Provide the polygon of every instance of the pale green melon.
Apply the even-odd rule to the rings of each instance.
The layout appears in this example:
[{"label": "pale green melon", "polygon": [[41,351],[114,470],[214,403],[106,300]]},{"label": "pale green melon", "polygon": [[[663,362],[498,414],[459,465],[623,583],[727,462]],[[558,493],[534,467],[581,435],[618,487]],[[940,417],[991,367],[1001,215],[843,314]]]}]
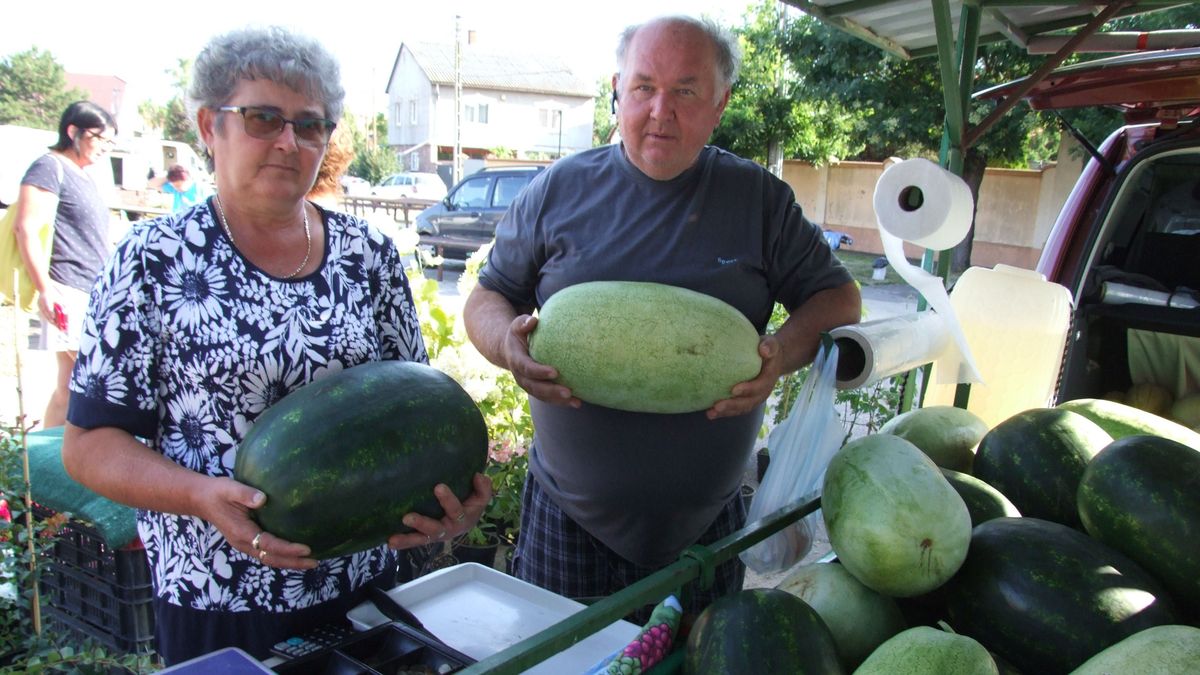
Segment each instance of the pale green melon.
[{"label": "pale green melon", "polygon": [[733,385],[754,378],[760,372],[759,335],[751,323],[738,309],[714,297],[679,287],[648,282],[600,281],[574,285],[554,293],[539,311],[537,328],[530,334],[529,349],[532,359],[558,369],[558,382],[570,388],[576,397],[589,403],[627,411],[657,413],[681,413],[705,410],[719,400],[730,397]]},{"label": "pale green melon", "polygon": [[999,675],[997,665],[985,647],[973,638],[927,626],[919,626],[901,632],[878,647],[854,673],[854,675]]},{"label": "pale green melon", "polygon": [[952,406],[930,406],[901,413],[889,420],[879,429],[879,433],[889,433],[908,440],[929,456],[940,467],[969,474],[973,463],[975,447],[989,430],[987,424],[975,414],[965,409]]},{"label": "pale green melon", "polygon": [[1073,671],[1070,675],[1104,675],[1146,673],[1157,675],[1194,675],[1200,671],[1200,628],[1182,625],[1159,625],[1138,632],[1097,653]]},{"label": "pale green melon", "polygon": [[1200,425],[1200,393],[1191,393],[1177,399],[1172,406],[1168,414],[1168,418],[1180,424],[1193,429]]},{"label": "pale green melon", "polygon": [[848,670],[855,668],[878,646],[905,628],[907,623],[894,599],[868,588],[836,562],[802,564],[787,574],[777,587],[802,599],[818,613],[833,635],[840,659]]},{"label": "pale green melon", "polygon": [[852,441],[839,450],[828,465],[823,483],[822,508],[831,546],[844,567],[869,588],[894,597],[911,597],[928,592],[944,584],[964,562],[971,537],[971,519],[965,503],[931,459],[908,441],[890,434],[874,434]]}]

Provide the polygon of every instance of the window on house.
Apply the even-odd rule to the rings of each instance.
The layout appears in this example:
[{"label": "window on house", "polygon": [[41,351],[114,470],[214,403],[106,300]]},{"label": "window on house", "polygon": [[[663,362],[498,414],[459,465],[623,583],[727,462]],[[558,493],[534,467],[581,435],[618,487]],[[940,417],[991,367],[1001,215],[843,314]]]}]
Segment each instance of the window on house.
[{"label": "window on house", "polygon": [[551,131],[557,130],[561,122],[562,110],[543,108],[539,110],[539,122],[542,127]]},{"label": "window on house", "polygon": [[463,113],[464,121],[471,123],[488,124],[488,104],[473,104],[464,106]]},{"label": "window on house", "polygon": [[418,121],[418,115],[417,102],[418,101],[414,100],[409,102],[409,121],[411,125],[416,125]]},{"label": "window on house", "polygon": [[394,104],[393,114],[392,116],[395,126],[398,127],[402,125],[402,114],[403,110],[402,106],[402,102],[398,101]]}]

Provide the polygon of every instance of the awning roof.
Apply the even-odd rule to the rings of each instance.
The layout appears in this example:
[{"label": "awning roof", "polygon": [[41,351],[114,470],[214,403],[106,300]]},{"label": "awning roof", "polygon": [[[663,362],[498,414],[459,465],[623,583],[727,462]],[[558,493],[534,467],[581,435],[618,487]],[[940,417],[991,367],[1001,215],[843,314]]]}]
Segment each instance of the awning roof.
[{"label": "awning roof", "polygon": [[[953,172],[960,173],[962,153],[1072,53],[1088,50],[1101,36],[1096,31],[1110,19],[1191,4],[1172,0],[976,0],[786,0],[783,1],[830,25],[904,59],[936,54],[944,97],[950,156],[944,161]],[[1054,51],[979,124],[969,127],[966,113],[969,96],[974,87],[973,64],[980,44],[1004,40],[1010,41],[1030,51]],[[1163,40],[1174,42],[1169,46],[1185,46],[1196,39],[1196,31],[1171,31],[1177,35],[1168,40],[1155,33],[1133,35],[1133,45],[1127,49],[1105,49],[1113,52],[1163,48]],[[1045,41],[1053,41],[1053,49],[1046,49]]]},{"label": "awning roof", "polygon": [[[1113,18],[1189,4],[1175,0],[1132,0],[1125,2],[1042,0],[978,0],[971,2],[947,0],[951,26],[957,34],[964,4],[979,11],[978,43],[985,44],[1008,40],[1036,54],[1052,52],[1064,41],[1056,34],[1082,27],[1107,6],[1120,5]],[[938,3],[927,0],[783,0],[828,24],[903,58],[914,58],[936,55],[938,42],[934,14]],[[1135,34],[1126,34],[1131,46],[1143,49],[1158,49],[1199,44],[1193,36],[1149,34],[1145,39]]]}]

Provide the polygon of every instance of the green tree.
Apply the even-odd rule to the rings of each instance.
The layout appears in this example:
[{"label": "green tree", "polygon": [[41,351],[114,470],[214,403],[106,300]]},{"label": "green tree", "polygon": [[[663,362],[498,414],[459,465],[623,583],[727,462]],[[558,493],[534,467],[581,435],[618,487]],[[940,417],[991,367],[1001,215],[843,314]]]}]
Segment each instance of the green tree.
[{"label": "green tree", "polygon": [[400,171],[400,164],[394,152],[386,146],[377,146],[373,148],[363,148],[357,152],[348,169],[349,174],[366,180],[372,184],[377,184],[387,176]]},{"label": "green tree", "polygon": [[202,149],[197,131],[189,116],[185,101],[190,84],[192,63],[192,59],[180,58],[175,66],[164,71],[173,78],[173,97],[164,105],[158,105],[148,100],[138,105],[138,112],[147,125],[160,131],[164,139],[188,143],[200,154]]},{"label": "green tree", "polygon": [[67,87],[65,71],[50,52],[34,47],[0,60],[0,124],[12,124],[42,129],[56,130],[63,111],[70,103],[87,98],[87,93],[80,89]]},{"label": "green tree", "polygon": [[782,156],[822,163],[844,158],[858,151],[862,145],[853,138],[854,122],[847,110],[836,101],[822,100],[811,96],[789,65],[785,30],[781,30],[781,10],[776,0],[763,0],[749,11],[746,25],[735,30],[743,52],[743,64],[739,79],[733,87],[729,103],[711,142],[740,155],[766,164],[775,145]]},{"label": "green tree", "polygon": [[617,126],[616,116],[613,111],[612,86],[611,76],[600,78],[597,85],[597,93],[594,105],[593,138],[593,148],[610,143]]}]

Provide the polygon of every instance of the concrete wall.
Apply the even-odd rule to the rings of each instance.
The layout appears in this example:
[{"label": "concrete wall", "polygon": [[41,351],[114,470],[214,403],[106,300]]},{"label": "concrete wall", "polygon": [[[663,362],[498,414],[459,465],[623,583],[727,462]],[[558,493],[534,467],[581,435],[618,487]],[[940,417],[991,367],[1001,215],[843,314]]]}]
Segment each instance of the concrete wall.
[{"label": "concrete wall", "polygon": [[[1039,170],[987,169],[979,192],[971,261],[973,265],[988,267],[1001,263],[1029,269],[1034,268],[1053,223],[1082,169],[1082,159],[1065,144],[1056,163]],[[792,187],[807,217],[824,228],[849,233],[855,242],[848,250],[883,254],[872,202],[875,185],[884,168],[879,162],[841,162],[833,165],[817,167],[801,162],[788,161],[784,163],[783,177]],[[918,246],[906,245],[906,256],[918,260],[924,252]]]}]

